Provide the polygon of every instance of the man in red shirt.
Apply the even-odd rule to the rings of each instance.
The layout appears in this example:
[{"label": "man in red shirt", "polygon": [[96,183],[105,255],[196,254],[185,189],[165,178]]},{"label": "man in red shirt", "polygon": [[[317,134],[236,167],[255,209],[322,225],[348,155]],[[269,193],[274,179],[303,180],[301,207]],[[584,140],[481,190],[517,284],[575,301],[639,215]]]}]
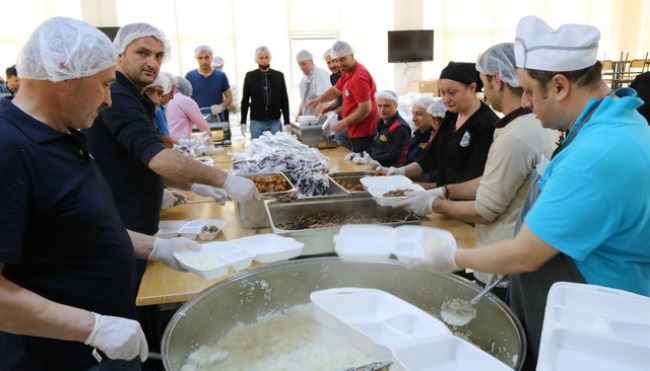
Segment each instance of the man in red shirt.
[{"label": "man in red shirt", "polygon": [[331,129],[335,132],[347,128],[353,151],[357,153],[370,152],[373,144],[373,139],[376,129],[376,123],[379,118],[374,97],[377,89],[374,80],[366,68],[355,60],[352,48],[347,42],[337,41],[332,47],[332,58],[338,62],[341,74],[337,83],[317,98],[308,103],[308,107],[315,106],[319,103],[328,102],[342,95],[343,102],[341,111],[343,119],[332,125]]}]

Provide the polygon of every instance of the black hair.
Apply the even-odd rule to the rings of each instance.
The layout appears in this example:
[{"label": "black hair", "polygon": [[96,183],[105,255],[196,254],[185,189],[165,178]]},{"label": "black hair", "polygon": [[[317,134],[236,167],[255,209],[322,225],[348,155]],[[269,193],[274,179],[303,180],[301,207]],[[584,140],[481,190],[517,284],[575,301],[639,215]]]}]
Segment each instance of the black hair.
[{"label": "black hair", "polygon": [[531,69],[526,69],[531,78],[537,81],[541,88],[545,91],[546,89],[546,85],[552,80],[553,76],[559,74],[563,75],[572,83],[579,87],[587,87],[591,86],[594,87],[598,85],[602,79],[602,65],[600,61],[598,61],[593,65],[583,69],[571,71],[555,72],[546,71]]},{"label": "black hair", "polygon": [[7,79],[12,76],[17,76],[17,72],[16,67],[17,66],[13,65],[7,68],[6,69],[6,75]]}]

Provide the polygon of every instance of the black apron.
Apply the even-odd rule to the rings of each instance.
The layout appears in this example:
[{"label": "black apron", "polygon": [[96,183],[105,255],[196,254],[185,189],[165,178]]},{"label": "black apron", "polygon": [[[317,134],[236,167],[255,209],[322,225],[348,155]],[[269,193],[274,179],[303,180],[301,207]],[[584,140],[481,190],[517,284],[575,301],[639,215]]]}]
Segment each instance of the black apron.
[{"label": "black apron", "polygon": [[[557,282],[563,282],[586,283],[584,278],[570,258],[566,255],[560,252],[534,272],[518,274],[511,277],[508,296],[509,305],[521,322],[525,331],[527,343],[527,355],[522,370],[535,370],[537,361],[547,296],[552,285]],[[541,177],[536,169],[533,169],[530,186],[526,196],[516,228],[516,234],[522,226],[524,217],[531,208],[541,191],[539,184]],[[575,138],[580,130],[589,119],[601,102],[597,102],[578,124],[577,123],[557,149],[553,152],[552,158],[566,148]]]}]

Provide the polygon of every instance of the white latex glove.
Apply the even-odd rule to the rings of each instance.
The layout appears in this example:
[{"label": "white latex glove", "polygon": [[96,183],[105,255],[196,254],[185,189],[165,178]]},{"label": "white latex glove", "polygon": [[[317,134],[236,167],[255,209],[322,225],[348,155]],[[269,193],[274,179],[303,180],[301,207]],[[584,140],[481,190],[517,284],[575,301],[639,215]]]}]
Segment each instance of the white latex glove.
[{"label": "white latex glove", "polygon": [[365,165],[366,164],[374,168],[375,167],[380,166],[380,163],[372,158],[368,153],[364,151],[363,153],[363,157],[365,161]]},{"label": "white latex glove", "polygon": [[217,115],[224,111],[226,107],[222,104],[215,104],[210,107],[212,115]]},{"label": "white latex glove", "polygon": [[444,187],[438,187],[431,190],[429,191],[436,194],[436,197],[441,198],[446,198],[445,196],[445,192]]},{"label": "white latex glove", "polygon": [[397,207],[401,207],[413,212],[414,213],[420,215],[427,215],[433,213],[432,207],[432,203],[434,199],[443,196],[436,189],[432,189],[434,190],[411,192],[407,192],[405,196],[408,198],[399,201],[390,206]]},{"label": "white latex glove", "polygon": [[353,162],[353,159],[359,156],[361,156],[357,153],[353,152],[348,154],[344,157],[344,161]]},{"label": "white latex glove", "polygon": [[245,201],[253,198],[258,200],[260,197],[258,191],[254,183],[249,179],[230,173],[227,178],[224,184],[223,188],[233,200],[238,201]]},{"label": "white latex glove", "polygon": [[[356,164],[361,164],[359,165],[367,164],[367,160],[368,161],[363,155],[358,155],[354,157],[353,157],[351,161],[352,162]],[[365,155],[365,152],[364,153]]]},{"label": "white latex glove", "polygon": [[202,196],[215,198],[214,199],[223,206],[228,198],[228,193],[220,188],[214,187],[207,185],[197,183],[193,183],[190,189],[194,192]]},{"label": "white latex glove", "polygon": [[376,171],[374,172],[381,174],[386,175],[389,168],[384,167],[380,165],[378,166],[376,166],[374,170]]},{"label": "white latex glove", "polygon": [[159,261],[173,269],[181,271],[185,271],[173,254],[174,252],[184,250],[199,250],[202,246],[194,241],[184,237],[178,237],[169,239],[161,238],[155,238],[153,249],[149,255],[148,260],[155,261]]},{"label": "white latex glove", "polygon": [[460,269],[455,262],[456,245],[448,242],[441,243],[439,239],[434,238],[428,239],[424,238],[422,244],[425,254],[425,258],[417,259],[408,264],[408,268],[417,268],[429,271],[431,273],[444,275],[449,274]]},{"label": "white latex glove", "polygon": [[240,126],[241,132],[244,137],[246,137],[248,133],[248,128],[246,123],[241,123]]},{"label": "white latex glove", "polygon": [[149,351],[147,342],[139,323],[134,320],[118,317],[99,314],[92,312],[95,319],[93,327],[91,332],[84,343],[100,350],[110,359],[131,360],[139,355],[142,362],[147,359]]},{"label": "white latex glove", "polygon": [[392,167],[392,166],[388,168],[386,172],[386,175],[405,175],[406,172],[404,167]]}]

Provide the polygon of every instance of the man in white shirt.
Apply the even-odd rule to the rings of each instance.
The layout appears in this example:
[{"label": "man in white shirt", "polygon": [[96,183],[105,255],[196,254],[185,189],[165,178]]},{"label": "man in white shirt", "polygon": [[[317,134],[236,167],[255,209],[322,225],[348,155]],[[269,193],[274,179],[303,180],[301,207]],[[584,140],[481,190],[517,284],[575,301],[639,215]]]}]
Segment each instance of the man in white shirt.
[{"label": "man in white shirt", "polygon": [[299,87],[301,102],[297,116],[308,115],[319,115],[328,104],[320,104],[315,107],[306,107],[306,103],[316,98],[326,91],[332,86],[330,80],[329,73],[325,70],[315,65],[313,61],[313,56],[308,50],[301,50],[296,57],[297,62],[304,75],[300,82]]}]

